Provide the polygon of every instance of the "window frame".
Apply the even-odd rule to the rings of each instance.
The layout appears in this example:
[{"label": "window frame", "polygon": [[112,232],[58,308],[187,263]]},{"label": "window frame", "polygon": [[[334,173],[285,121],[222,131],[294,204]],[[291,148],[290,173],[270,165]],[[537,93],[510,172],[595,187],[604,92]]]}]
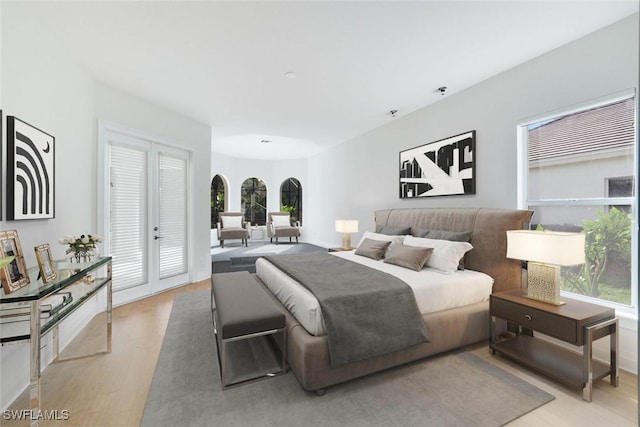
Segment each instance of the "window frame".
[{"label": "window frame", "polygon": [[[638,123],[638,98],[634,88],[596,99],[531,117],[518,121],[516,125],[517,139],[517,205],[519,209],[533,209],[537,206],[554,207],[579,206],[589,206],[600,205],[604,206],[625,205],[630,206],[633,213],[631,220],[631,251],[631,298],[629,306],[598,298],[562,291],[561,294],[563,298],[587,301],[614,308],[618,311],[638,318],[638,257],[639,253],[638,242],[638,174],[639,170]],[[630,197],[615,197],[566,199],[544,199],[528,200],[529,185],[528,180],[529,165],[528,156],[528,126],[533,124],[627,100],[634,98],[635,117],[635,140],[633,152],[634,160],[634,194]]]}]

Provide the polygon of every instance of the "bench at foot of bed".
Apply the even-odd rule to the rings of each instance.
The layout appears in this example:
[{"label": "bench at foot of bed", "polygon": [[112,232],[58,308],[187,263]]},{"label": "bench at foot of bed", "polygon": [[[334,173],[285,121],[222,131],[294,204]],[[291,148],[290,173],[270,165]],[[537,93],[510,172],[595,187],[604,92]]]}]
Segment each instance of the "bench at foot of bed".
[{"label": "bench at foot of bed", "polygon": [[[286,345],[287,333],[284,313],[267,294],[264,288],[247,272],[234,272],[212,274],[211,304],[221,380],[223,389],[233,386],[286,373]],[[284,351],[280,352],[273,346],[268,338],[280,334]]]}]

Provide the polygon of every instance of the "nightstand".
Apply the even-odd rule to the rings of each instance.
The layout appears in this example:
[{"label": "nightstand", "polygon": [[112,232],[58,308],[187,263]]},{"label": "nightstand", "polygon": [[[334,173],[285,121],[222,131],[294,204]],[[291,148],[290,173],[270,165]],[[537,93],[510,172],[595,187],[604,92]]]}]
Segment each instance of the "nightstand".
[{"label": "nightstand", "polygon": [[[613,309],[593,304],[568,299],[564,305],[557,306],[526,298],[526,289],[516,289],[509,291],[492,294],[490,299],[491,333],[490,347],[493,354],[497,352],[522,364],[569,386],[583,390],[583,400],[591,402],[593,381],[609,376],[611,385],[618,387],[618,322]],[[593,341],[608,336],[610,340],[610,360],[608,364],[593,360],[592,354]],[[496,330],[497,319],[502,319],[517,326],[515,332],[505,339],[499,339]],[[533,332],[539,332],[578,347],[582,347],[582,353],[576,352],[542,339],[533,337]]]}]

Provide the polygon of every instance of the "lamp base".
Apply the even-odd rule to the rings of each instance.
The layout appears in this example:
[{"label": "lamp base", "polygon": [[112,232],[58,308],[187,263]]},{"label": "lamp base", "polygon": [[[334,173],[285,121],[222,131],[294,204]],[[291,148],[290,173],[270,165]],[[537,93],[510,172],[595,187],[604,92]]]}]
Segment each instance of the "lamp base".
[{"label": "lamp base", "polygon": [[528,279],[527,298],[555,305],[561,305],[566,304],[559,299],[560,293],[560,266],[544,264],[535,262],[528,262]]},{"label": "lamp base", "polygon": [[342,236],[342,249],[346,250],[350,250],[354,249],[351,247],[351,234],[349,233],[343,233]]}]

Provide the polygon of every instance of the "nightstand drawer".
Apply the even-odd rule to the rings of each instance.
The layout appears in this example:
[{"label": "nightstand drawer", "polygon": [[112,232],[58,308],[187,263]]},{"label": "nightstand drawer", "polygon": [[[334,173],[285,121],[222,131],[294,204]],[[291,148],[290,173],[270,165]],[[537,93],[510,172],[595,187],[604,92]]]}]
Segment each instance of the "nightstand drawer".
[{"label": "nightstand drawer", "polygon": [[497,298],[491,298],[491,315],[516,323],[522,326],[562,340],[574,344],[578,343],[578,325],[574,320],[508,301]]}]

